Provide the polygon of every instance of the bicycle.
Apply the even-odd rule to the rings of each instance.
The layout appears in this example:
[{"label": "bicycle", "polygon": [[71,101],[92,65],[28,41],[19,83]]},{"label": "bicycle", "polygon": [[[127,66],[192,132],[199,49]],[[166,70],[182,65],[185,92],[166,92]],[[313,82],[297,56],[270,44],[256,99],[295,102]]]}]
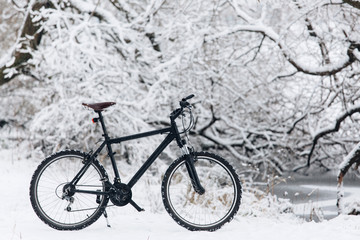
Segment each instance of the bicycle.
[{"label": "bicycle", "polygon": [[[189,101],[195,95],[190,95],[179,102],[181,106],[170,114],[170,127],[117,138],[110,138],[107,131],[102,113],[107,108],[115,104],[114,102],[106,102],[90,104],[83,103],[83,105],[95,111],[98,115],[92,122],[99,122],[102,128],[104,140],[96,150],[87,153],[74,150],[66,150],[58,152],[44,159],[33,174],[30,185],[30,198],[33,209],[39,218],[51,227],[58,230],[80,230],[94,223],[103,214],[109,227],[106,208],[110,200],[114,206],[124,206],[130,203],[138,212],[145,211],[132,200],[132,189],[137,182],[165,148],[174,140],[175,140],[183,155],[171,163],[163,178],[161,188],[162,199],[166,210],[175,221],[182,226],[192,231],[199,230],[214,231],[231,221],[239,209],[242,192],[240,181],[233,167],[221,157],[207,152],[195,152],[191,146],[187,143],[188,133],[193,126],[194,120]],[[163,141],[138,170],[127,184],[121,181],[111,145],[127,141],[167,133]],[[105,146],[113,168],[114,180],[110,182],[107,172],[96,158]],[[179,132],[175,119],[181,117],[183,121],[183,131]],[[190,124],[185,128],[184,121],[185,112],[190,114]],[[185,133],[186,139],[180,136]]]}]

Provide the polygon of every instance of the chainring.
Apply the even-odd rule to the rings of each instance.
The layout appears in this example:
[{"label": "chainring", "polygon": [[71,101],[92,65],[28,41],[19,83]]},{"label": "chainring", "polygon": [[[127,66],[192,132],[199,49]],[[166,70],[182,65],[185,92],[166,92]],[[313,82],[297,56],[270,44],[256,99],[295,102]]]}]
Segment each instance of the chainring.
[{"label": "chainring", "polygon": [[127,184],[117,182],[113,184],[113,187],[110,192],[109,197],[112,203],[117,206],[123,206],[127,205],[130,201],[132,197],[132,193],[131,189]]}]

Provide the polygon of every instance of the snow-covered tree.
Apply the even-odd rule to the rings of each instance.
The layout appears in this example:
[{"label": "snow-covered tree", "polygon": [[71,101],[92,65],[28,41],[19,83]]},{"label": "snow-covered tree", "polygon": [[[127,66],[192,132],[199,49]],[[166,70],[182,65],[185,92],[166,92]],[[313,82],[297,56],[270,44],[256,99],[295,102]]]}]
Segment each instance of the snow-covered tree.
[{"label": "snow-covered tree", "polygon": [[[359,91],[358,75],[359,57],[359,10],[353,1],[318,1],[298,0],[248,1],[244,0],[176,1],[154,0],[118,1],[52,0],[53,1],[16,1],[18,10],[24,12],[24,19],[13,48],[1,57],[0,66],[2,74],[1,103],[10,107],[1,109],[2,132],[14,131],[14,126],[21,126],[23,130],[19,135],[32,143],[34,147],[49,153],[60,148],[84,146],[85,150],[93,146],[100,134],[90,123],[91,113],[82,109],[81,102],[112,101],[118,102],[105,117],[111,133],[119,135],[148,130],[166,125],[168,113],[177,106],[177,100],[190,93],[196,94],[195,110],[197,117],[193,135],[198,136],[191,141],[198,148],[215,150],[236,162],[247,164],[246,171],[254,178],[261,172],[264,177],[271,171],[281,174],[285,171],[299,171],[309,166],[327,170],[336,168],[342,158],[359,139],[358,133]],[[138,151],[140,143],[136,142],[121,151],[136,159],[147,155],[148,151]],[[147,141],[146,150],[156,146],[156,141]],[[27,22],[33,26],[34,32],[25,31]],[[26,54],[26,58],[19,62],[18,54]]]}]

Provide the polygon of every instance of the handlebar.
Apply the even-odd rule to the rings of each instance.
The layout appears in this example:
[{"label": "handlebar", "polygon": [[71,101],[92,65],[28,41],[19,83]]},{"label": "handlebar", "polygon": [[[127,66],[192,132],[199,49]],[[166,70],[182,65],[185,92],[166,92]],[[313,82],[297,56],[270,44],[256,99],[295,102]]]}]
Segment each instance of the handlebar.
[{"label": "handlebar", "polygon": [[196,95],[192,94],[184,98],[180,101],[180,104],[181,108],[182,108],[186,107],[190,105],[191,104],[186,101],[194,97]]},{"label": "handlebar", "polygon": [[170,116],[171,118],[171,120],[175,120],[183,111],[184,108],[191,105],[190,104],[187,100],[188,100],[194,97],[196,95],[192,94],[184,98],[182,98],[182,99],[179,103],[181,108],[179,108],[173,111]]}]

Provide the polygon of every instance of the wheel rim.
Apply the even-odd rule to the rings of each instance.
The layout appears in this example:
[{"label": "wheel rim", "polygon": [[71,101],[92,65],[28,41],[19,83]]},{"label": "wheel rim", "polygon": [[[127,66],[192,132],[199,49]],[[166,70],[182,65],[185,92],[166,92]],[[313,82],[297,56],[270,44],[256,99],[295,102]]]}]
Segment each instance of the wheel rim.
[{"label": "wheel rim", "polygon": [[[70,198],[62,199],[63,187],[68,184],[82,167],[82,157],[74,155],[75,156],[63,156],[50,161],[43,169],[36,181],[35,196],[37,206],[46,219],[55,224],[67,227],[84,224],[94,216],[99,211],[105,197],[97,197],[97,195],[77,193]],[[104,184],[100,182],[102,176],[99,170],[92,164],[77,184],[77,188],[82,190],[101,191],[105,190]],[[73,201],[72,205],[69,201]]]},{"label": "wheel rim", "polygon": [[170,174],[167,189],[169,205],[173,211],[181,220],[190,225],[199,228],[209,228],[226,221],[231,214],[236,202],[238,192],[235,180],[232,174],[224,164],[215,159],[203,156],[198,156],[195,165],[195,167],[201,183],[205,189],[206,192],[202,195],[197,194],[193,188],[184,161],[175,168]]}]

